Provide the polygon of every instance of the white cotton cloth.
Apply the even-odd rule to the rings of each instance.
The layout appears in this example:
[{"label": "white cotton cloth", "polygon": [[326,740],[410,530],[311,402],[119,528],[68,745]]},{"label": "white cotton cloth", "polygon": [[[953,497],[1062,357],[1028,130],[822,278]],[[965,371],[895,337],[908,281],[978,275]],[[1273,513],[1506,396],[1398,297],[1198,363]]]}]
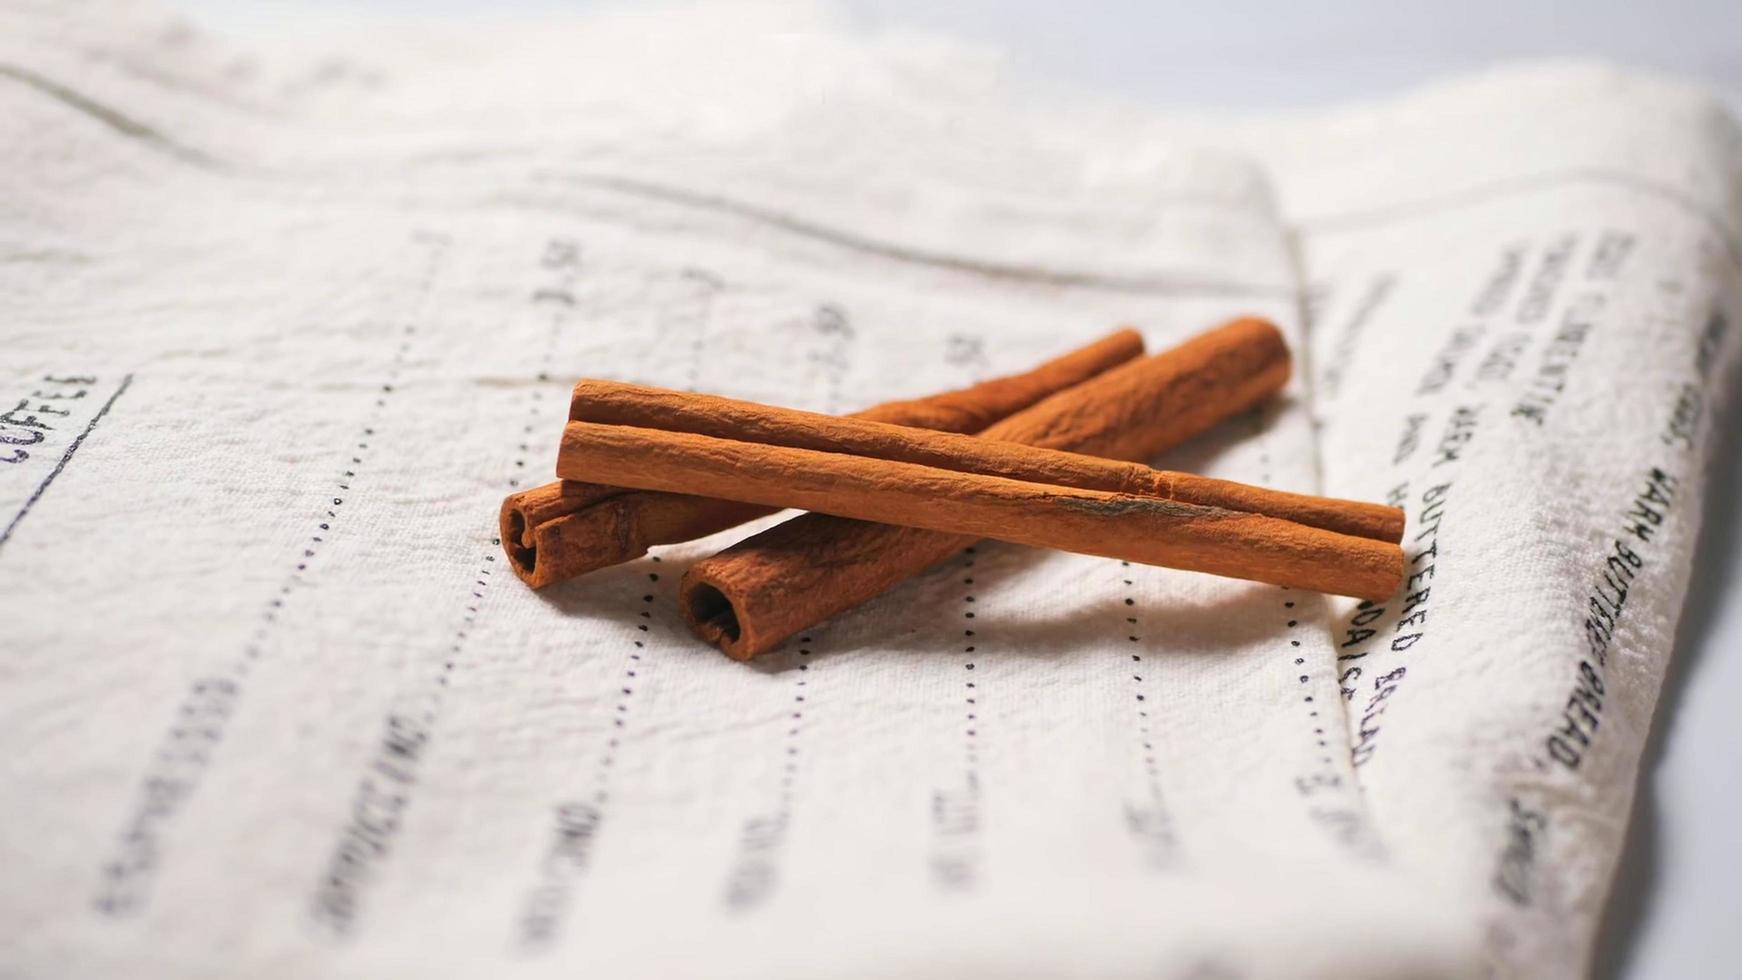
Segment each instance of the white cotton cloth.
[{"label": "white cotton cloth", "polygon": [[[819,10],[737,5],[502,24],[439,22],[244,49],[132,4],[43,5],[0,12],[0,295],[7,311],[0,379],[0,586],[7,598],[0,686],[0,976],[211,976],[1580,976],[1587,965],[1689,570],[1711,419],[1732,381],[1742,238],[1742,138],[1713,100],[1674,83],[1579,63],[1516,68],[1369,105],[1278,120],[1205,122],[1013,92],[984,52],[942,42],[856,38]],[[684,630],[674,594],[684,567],[747,532],[693,542],[535,594],[504,568],[493,533],[501,496],[549,479],[570,383],[600,375],[836,412],[1013,372],[1130,322],[1156,350],[1242,313],[1273,318],[1297,353],[1286,395],[1157,462],[1284,489],[1392,501],[1408,510],[1408,582],[1376,604],[987,542],[749,666],[726,660]]]}]

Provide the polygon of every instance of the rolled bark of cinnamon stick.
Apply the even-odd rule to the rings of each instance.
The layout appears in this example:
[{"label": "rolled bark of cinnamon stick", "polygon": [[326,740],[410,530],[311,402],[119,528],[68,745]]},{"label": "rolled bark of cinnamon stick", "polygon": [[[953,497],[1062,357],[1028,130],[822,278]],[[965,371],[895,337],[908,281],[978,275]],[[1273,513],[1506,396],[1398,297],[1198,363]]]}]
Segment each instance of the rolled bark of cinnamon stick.
[{"label": "rolled bark of cinnamon stick", "polygon": [[[572,478],[596,473],[616,484],[663,490],[694,488],[703,494],[879,522],[982,537],[1372,599],[1387,597],[1402,580],[1404,555],[1396,543],[1339,533],[1257,513],[1240,512],[1160,497],[1033,482],[943,466],[630,425],[569,422],[558,461],[558,473]],[[1317,498],[1320,512],[1333,513],[1340,502]],[[1247,488],[1262,500],[1267,490]],[[1150,489],[1163,482],[1141,481]]]},{"label": "rolled bark of cinnamon stick", "polygon": [[[1401,541],[1406,517],[1401,509],[1380,504],[1299,494],[1098,457],[999,440],[796,410],[721,397],[605,380],[583,380],[575,386],[570,421],[558,458],[558,474],[574,476],[601,474],[631,486],[668,489],[667,484],[726,499],[749,499],[847,516],[856,515],[803,501],[761,500],[774,490],[751,498],[735,492],[729,481],[740,472],[750,482],[776,460],[797,467],[832,467],[834,461],[766,451],[775,448],[810,450],[1054,486],[1119,493],[1259,514],[1342,534],[1395,543]],[[874,465],[855,469],[833,468],[848,495],[854,491],[853,480],[871,488],[883,482]],[[680,455],[686,447],[703,456],[737,454],[730,467],[707,470]],[[666,440],[667,432],[709,437],[699,441]],[[680,471],[693,474],[693,480],[666,474]],[[809,473],[796,473],[801,484],[812,481]],[[639,449],[647,454],[641,462],[632,457]]]},{"label": "rolled bark of cinnamon stick", "polygon": [[[501,540],[512,569],[534,589],[643,556],[651,546],[693,540],[763,516],[779,508],[684,494],[634,490],[585,482],[562,480],[507,496],[500,511]],[[1135,330],[1123,329],[1021,374],[992,379],[966,388],[919,399],[882,403],[853,417],[954,432],[975,433],[999,420],[1143,354],[1142,338]]]},{"label": "rolled bark of cinnamon stick", "polygon": [[[809,513],[777,525],[691,567],[679,587],[683,608],[694,632],[743,661],[773,649],[793,635],[869,599],[973,543],[974,537]],[[1265,320],[1237,319],[1162,353],[1124,365],[1041,402],[983,431],[981,437],[1126,460],[1148,459],[1199,434],[1280,390],[1290,373],[1289,353],[1279,331]]]}]

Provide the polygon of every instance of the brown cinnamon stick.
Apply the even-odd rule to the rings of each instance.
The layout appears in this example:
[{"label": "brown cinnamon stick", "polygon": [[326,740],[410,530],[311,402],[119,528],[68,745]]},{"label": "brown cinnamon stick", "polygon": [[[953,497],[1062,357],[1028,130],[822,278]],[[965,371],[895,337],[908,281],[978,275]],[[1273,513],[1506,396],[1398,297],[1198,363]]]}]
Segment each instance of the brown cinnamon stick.
[{"label": "brown cinnamon stick", "polygon": [[[557,473],[572,478],[595,474],[616,484],[668,491],[686,487],[713,496],[948,532],[968,532],[983,537],[1367,598],[1383,598],[1401,582],[1404,556],[1395,543],[1339,533],[1259,513],[1234,511],[1168,496],[1178,489],[1221,500],[1227,481],[1178,479],[1182,476],[1133,466],[1072,465],[1068,454],[1007,444],[989,453],[956,453],[974,438],[865,423],[806,433],[806,414],[669,391],[603,383],[592,386],[609,392],[609,414],[634,422],[670,421],[675,409],[728,416],[695,419],[727,437],[635,425],[572,421],[566,426]],[[1248,497],[1321,519],[1365,528],[1381,507],[1242,487]],[[1114,490],[1089,489],[981,473],[985,461],[1023,477],[1066,470],[1090,483],[1114,484]],[[768,440],[785,434],[826,448],[800,448]],[[842,444],[868,448],[879,456],[838,450]],[[733,429],[732,418],[754,420],[741,431]],[[635,412],[640,401],[654,411]]]},{"label": "brown cinnamon stick", "polygon": [[[559,481],[508,496],[500,509],[501,538],[511,568],[534,589],[642,556],[651,546],[695,539],[771,513],[774,507],[681,494],[633,490],[577,481]],[[1123,329],[1022,374],[992,379],[967,388],[919,399],[883,403],[855,415],[860,418],[954,432],[976,432],[1009,415],[1142,354],[1142,340],[1135,330]]]},{"label": "brown cinnamon stick", "polygon": [[[861,457],[868,463],[886,461],[1045,485],[1111,492],[1254,513],[1339,533],[1394,543],[1401,541],[1405,520],[1404,511],[1387,505],[1285,492],[1186,473],[1157,470],[1144,465],[1006,441],[821,414],[721,397],[590,378],[575,385],[570,421],[558,456],[558,474],[602,473],[633,486],[675,484],[725,499],[751,499],[729,484],[741,473],[747,483],[759,479],[775,462],[822,467],[839,476],[843,496],[875,491],[884,480],[874,464],[844,469],[833,461],[766,451],[787,448]],[[809,473],[795,473],[795,487],[817,484]],[[702,441],[665,439],[672,432],[708,437]],[[794,501],[786,506],[853,515]],[[665,474],[681,470],[693,474],[693,482]],[[649,454],[640,462],[626,456],[639,450]],[[686,459],[686,450],[707,458]],[[710,467],[713,457],[728,463]]]},{"label": "brown cinnamon stick", "polygon": [[[684,608],[693,630],[737,659],[746,659],[772,649],[791,636],[871,598],[975,541],[974,537],[811,514],[782,523],[691,567],[680,586]],[[1279,331],[1266,321],[1240,318],[1172,349],[1125,365],[1039,403],[985,430],[980,436],[1128,460],[1151,458],[1279,391],[1289,375],[1289,355]]]}]

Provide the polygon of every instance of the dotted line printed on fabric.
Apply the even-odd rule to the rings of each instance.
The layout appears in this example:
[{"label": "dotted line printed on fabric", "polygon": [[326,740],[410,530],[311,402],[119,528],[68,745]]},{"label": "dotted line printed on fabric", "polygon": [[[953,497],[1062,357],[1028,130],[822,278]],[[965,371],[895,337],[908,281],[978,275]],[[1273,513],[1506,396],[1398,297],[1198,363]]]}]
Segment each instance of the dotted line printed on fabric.
[{"label": "dotted line printed on fabric", "polygon": [[[1334,764],[1319,708],[1312,693],[1303,693],[1301,702],[1306,711],[1316,745],[1320,751],[1318,760],[1321,765],[1331,768]],[[1254,412],[1254,437],[1258,449],[1260,486],[1270,486],[1273,478],[1271,457],[1269,453],[1265,421],[1266,412],[1262,407]],[[1305,686],[1310,685],[1312,677],[1300,649],[1302,645],[1299,639],[1291,636],[1289,641],[1292,665],[1300,671],[1297,676],[1298,684]],[[1292,631],[1298,628],[1299,622],[1294,613],[1297,601],[1292,598],[1284,598],[1281,602],[1282,613],[1286,617],[1285,628]],[[1287,593],[1291,591],[1287,586],[1277,586],[1281,592]]]},{"label": "dotted line printed on fabric", "polygon": [[102,865],[93,908],[102,915],[121,916],[139,912],[149,900],[150,886],[160,866],[166,830],[200,785],[225,734],[254,663],[261,659],[289,601],[342,521],[345,504],[366,462],[381,419],[388,407],[418,334],[418,325],[452,240],[440,233],[419,233],[413,239],[428,252],[414,292],[409,318],[397,332],[398,339],[381,384],[339,475],[334,480],[330,501],[322,505],[310,533],[277,590],[267,602],[241,654],[222,671],[192,682],[142,779],[140,791],[122,825],[117,847]]},{"label": "dotted line printed on fabric", "polygon": [[[514,946],[523,953],[542,953],[555,945],[565,925],[575,889],[592,861],[592,853],[611,798],[613,781],[638,685],[642,683],[647,665],[645,658],[656,596],[650,591],[642,595],[629,650],[617,680],[618,690],[612,706],[610,730],[595,762],[591,796],[559,802],[555,808],[557,829],[538,871],[539,878],[525,900],[515,928]],[[688,361],[684,378],[686,388],[694,391],[700,379],[703,349],[714,296],[726,284],[718,275],[699,268],[686,268],[679,273],[682,280],[696,285],[694,321],[687,343]],[[662,557],[654,555],[647,558],[655,568],[647,573],[649,585],[659,582]]]},{"label": "dotted line printed on fabric", "polygon": [[[636,624],[637,638],[632,640],[634,649],[627,654],[627,661],[622,673],[620,687],[614,706],[612,721],[613,730],[597,760],[596,788],[593,797],[593,805],[603,807],[609,796],[610,774],[616,764],[618,751],[621,746],[621,730],[626,728],[630,706],[642,669],[647,636],[651,630],[653,594],[648,592],[640,598],[645,607],[636,616],[644,621]],[[650,583],[658,583],[660,576],[658,571],[647,573]],[[662,563],[660,556],[650,556],[650,561],[657,564]]]},{"label": "dotted line printed on fabric", "polygon": [[[964,682],[965,713],[964,726],[964,757],[966,765],[966,783],[973,787],[979,786],[979,700],[980,690],[972,677],[976,667],[975,655],[977,648],[976,611],[972,608],[977,600],[972,591],[964,592],[963,601],[967,608],[963,611],[964,620],[975,625],[964,628],[964,668],[970,675]],[[963,571],[970,571],[975,565],[976,548],[970,546],[965,551]],[[975,583],[971,574],[964,576],[962,584],[971,590]]]},{"label": "dotted line printed on fabric", "polygon": [[[354,933],[366,887],[390,855],[418,783],[418,771],[427,755],[452,680],[474,634],[500,553],[501,540],[492,536],[491,547],[476,564],[458,622],[438,665],[421,693],[417,710],[390,712],[356,786],[345,823],[315,893],[311,908],[315,922],[339,938]],[[568,311],[559,309],[551,314],[540,348],[535,385],[528,390],[527,414],[506,485],[511,490],[518,488],[532,450],[530,435],[536,421],[542,418],[551,365],[559,339],[568,322]]]},{"label": "dotted line printed on fabric", "polygon": [[779,794],[779,815],[783,824],[790,813],[794,780],[797,774],[801,735],[804,728],[804,713],[808,708],[809,689],[809,678],[812,637],[805,636],[800,639],[801,646],[797,652],[802,661],[798,663],[793,688],[792,724],[787,731],[786,757],[781,776]]},{"label": "dotted line printed on fabric", "polygon": [[981,716],[983,688],[978,680],[976,651],[982,642],[980,634],[982,624],[975,609],[974,577],[977,549],[970,546],[963,551],[963,608],[962,664],[965,674],[961,691],[962,705],[963,771],[959,786],[934,791],[932,802],[933,845],[929,864],[934,884],[946,891],[960,893],[970,891],[977,885],[980,872],[979,834],[981,823]]},{"label": "dotted line printed on fabric", "polygon": [[[753,814],[741,824],[736,854],[726,876],[722,902],[729,913],[741,914],[766,904],[777,890],[780,871],[779,861],[793,817],[795,784],[797,779],[806,714],[812,694],[811,684],[814,635],[801,635],[796,653],[789,656],[786,666],[793,667],[786,731],[781,741],[781,766],[775,806],[772,811]],[[821,344],[808,355],[811,368],[823,375],[825,387],[823,411],[833,414],[841,412],[843,378],[849,366],[853,331],[841,306],[833,303],[820,303],[812,313],[813,339]]]},{"label": "dotted line printed on fabric", "polygon": [[1121,610],[1124,614],[1118,628],[1130,651],[1130,669],[1137,738],[1142,754],[1146,800],[1125,803],[1125,818],[1128,831],[1140,846],[1148,866],[1157,871],[1175,870],[1180,862],[1180,849],[1174,820],[1167,807],[1156,750],[1150,712],[1152,707],[1149,669],[1141,652],[1143,636],[1135,585],[1135,572],[1130,561],[1120,560],[1120,570],[1123,594]]},{"label": "dotted line printed on fabric", "polygon": [[799,638],[787,720],[788,724],[782,740],[782,760],[775,807],[772,812],[749,817],[741,826],[736,856],[728,873],[723,898],[726,911],[734,913],[743,913],[765,904],[772,896],[778,883],[778,860],[791,822],[805,716],[811,700],[811,660],[815,639],[810,634]]},{"label": "dotted line printed on fabric", "polygon": [[[1309,818],[1352,856],[1362,861],[1383,862],[1385,851],[1366,816],[1355,787],[1338,771],[1333,747],[1326,729],[1327,719],[1311,691],[1313,676],[1301,651],[1302,641],[1291,634],[1288,640],[1291,665],[1302,688],[1301,703],[1316,751],[1317,769],[1295,778],[1296,791],[1307,802],[1306,811]],[[1269,486],[1273,478],[1265,422],[1266,410],[1261,408],[1254,415],[1254,435],[1259,453],[1260,484]],[[1296,611],[1297,601],[1287,586],[1281,586],[1280,610],[1286,630],[1296,631],[1300,625]]]},{"label": "dotted line printed on fabric", "polygon": [[[1143,760],[1150,798],[1156,801],[1161,799],[1160,775],[1154,749],[1142,654],[1132,651],[1130,658],[1133,665],[1132,674],[1139,741],[1143,751]],[[1132,594],[1134,590],[1134,578],[1122,578],[1125,594],[1122,601],[1128,615],[1124,617],[1123,632],[1129,644],[1140,644],[1141,637],[1136,598]],[[1132,575],[1131,563],[1121,559],[1122,575]],[[1134,651],[1140,647],[1132,646]]]}]

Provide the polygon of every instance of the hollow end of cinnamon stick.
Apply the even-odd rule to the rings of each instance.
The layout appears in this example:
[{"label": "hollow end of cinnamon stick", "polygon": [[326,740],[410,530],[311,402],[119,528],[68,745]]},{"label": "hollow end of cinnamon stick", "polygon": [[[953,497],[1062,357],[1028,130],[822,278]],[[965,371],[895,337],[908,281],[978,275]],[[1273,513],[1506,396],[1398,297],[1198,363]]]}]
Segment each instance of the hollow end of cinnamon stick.
[{"label": "hollow end of cinnamon stick", "polygon": [[778,508],[751,503],[664,492],[632,490],[573,481],[562,481],[506,498],[500,511],[501,539],[511,567],[524,582],[537,589],[644,556],[651,547],[704,537],[775,512]]},{"label": "hollow end of cinnamon stick", "polygon": [[563,519],[627,492],[620,489],[570,481],[559,481],[509,495],[504,499],[499,512],[499,533],[504,552],[515,574],[533,588],[539,588],[574,574],[589,560],[583,545],[570,541],[570,530]]},{"label": "hollow end of cinnamon stick", "polygon": [[502,543],[512,571],[530,587],[537,589],[645,555],[646,547],[620,533],[622,505],[611,501],[584,507],[572,513],[538,523],[523,503],[512,496],[504,500],[500,521]]},{"label": "hollow end of cinnamon stick", "polygon": [[699,567],[693,566],[682,578],[679,591],[679,605],[687,624],[694,635],[715,646],[728,656],[739,661],[747,661],[776,647],[801,627],[788,621],[789,612],[798,611],[797,604],[784,603],[780,596],[760,588],[755,577],[736,574],[737,569],[712,567],[705,562]]},{"label": "hollow end of cinnamon stick", "polygon": [[501,522],[501,537],[511,570],[529,586],[537,589],[599,569],[640,557],[646,551],[610,532],[617,522],[611,515],[620,510],[618,506],[588,507],[573,514],[541,522],[534,522],[527,511],[510,498],[504,501]]},{"label": "hollow end of cinnamon stick", "polygon": [[528,533],[529,524],[525,513],[514,496],[504,499],[499,517],[499,536],[512,569],[519,578],[536,588],[538,554],[536,544]]},{"label": "hollow end of cinnamon stick", "polygon": [[681,596],[683,612],[692,630],[701,638],[740,660],[749,660],[749,655],[735,652],[735,646],[741,638],[742,628],[731,600],[717,588],[705,582],[688,582]]}]

